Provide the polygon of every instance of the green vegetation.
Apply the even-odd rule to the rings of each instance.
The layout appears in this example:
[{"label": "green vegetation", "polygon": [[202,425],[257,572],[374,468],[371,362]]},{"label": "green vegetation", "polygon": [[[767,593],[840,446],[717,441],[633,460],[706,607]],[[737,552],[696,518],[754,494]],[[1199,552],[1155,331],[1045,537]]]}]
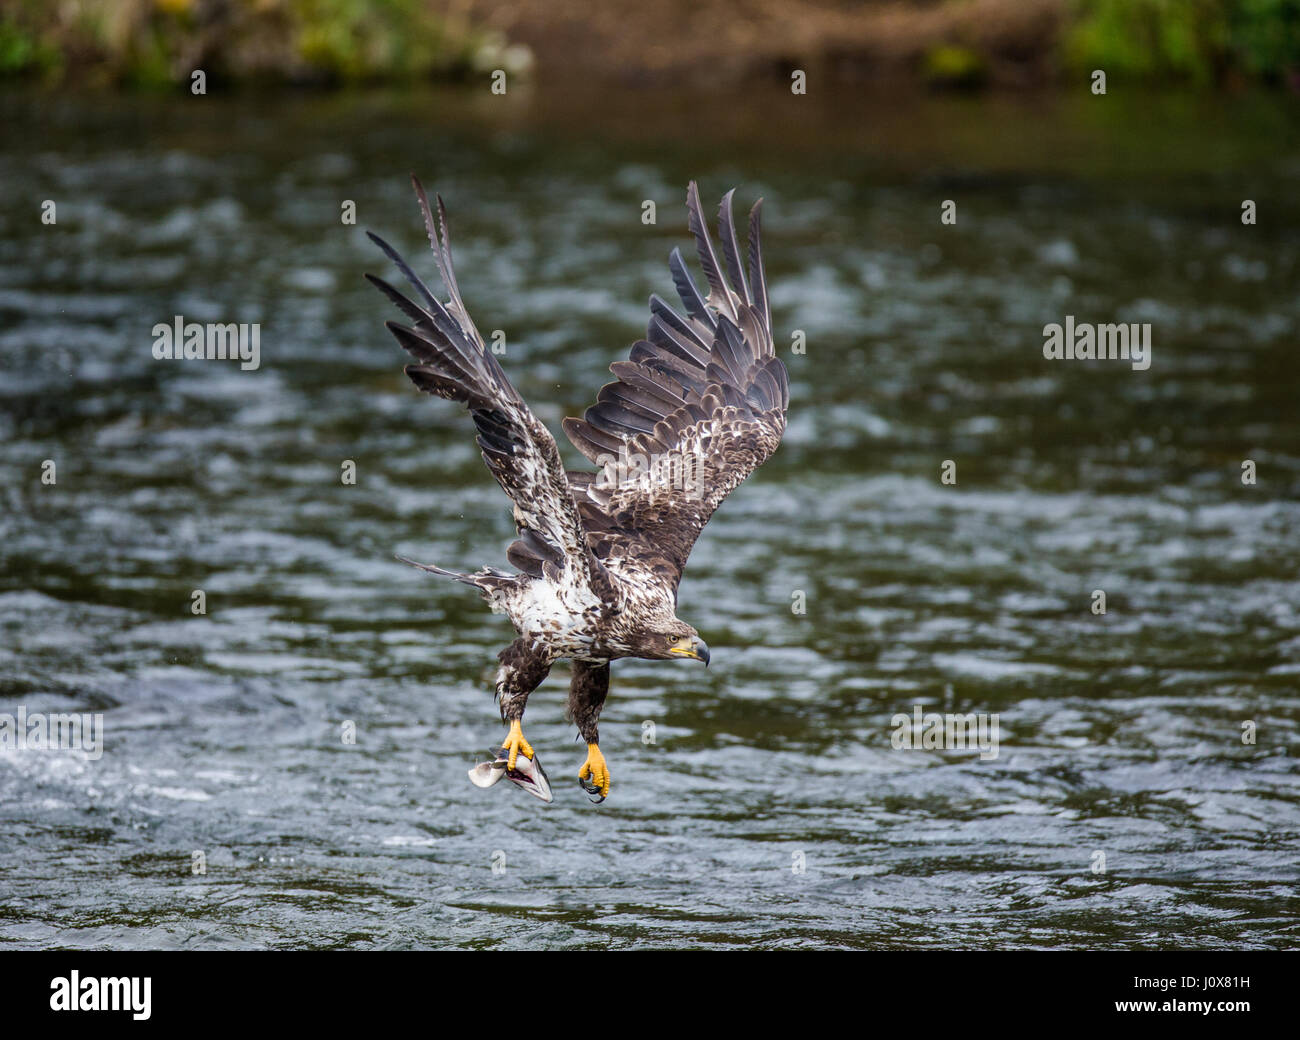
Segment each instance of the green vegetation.
[{"label": "green vegetation", "polygon": [[[260,81],[325,84],[463,77],[474,71],[502,68],[513,74],[528,71],[532,53],[454,12],[464,7],[446,0],[4,0],[0,16],[0,78],[160,87],[186,84],[193,69],[204,69],[210,83]],[[1043,58],[1032,76],[1040,81],[1059,69],[1072,75],[1099,67],[1112,76],[1216,84],[1252,79],[1300,88],[1300,0],[1034,0],[1045,17],[1013,19],[992,35],[959,26],[934,38],[935,0],[900,3],[892,20],[893,46],[906,51],[913,33],[921,61],[907,63],[927,85],[975,88],[989,82],[1023,82],[1026,54]],[[650,10],[662,5],[665,46],[671,46],[673,32],[691,32],[690,23],[673,17],[661,0],[645,0]],[[729,64],[738,76],[773,67],[769,55],[754,51],[750,65],[739,59]],[[544,18],[524,22],[535,43],[552,31]],[[512,13],[506,0],[498,8],[489,0],[475,7],[485,17]],[[948,13],[960,13],[967,0],[946,0]],[[572,67],[581,68],[591,55],[572,53]],[[619,69],[635,74],[635,50]],[[728,0],[696,0],[702,6],[729,7]],[[811,49],[839,47],[833,34]],[[1006,0],[1008,12],[1023,0]],[[567,32],[560,18],[557,40]]]},{"label": "green vegetation", "polygon": [[1203,83],[1218,82],[1230,76],[1247,76],[1271,82],[1294,81],[1300,74],[1300,0],[1080,0],[1077,19],[1067,34],[1065,48],[1068,63],[1079,69],[1101,68],[1117,76],[1184,79]]},{"label": "green vegetation", "polygon": [[41,37],[4,15],[0,15],[0,77],[7,78],[23,76],[42,77],[56,74],[61,65],[61,54],[58,48],[47,44]]},{"label": "green vegetation", "polygon": [[933,48],[925,54],[922,68],[923,76],[930,85],[942,87],[976,87],[983,83],[987,74],[986,64],[982,56],[975,51],[964,47],[947,45]]},{"label": "green vegetation", "polygon": [[0,18],[0,76],[118,83],[141,86],[167,86],[187,82],[191,70],[202,68],[211,80],[259,80],[330,83],[457,76],[510,55],[499,36],[437,12],[428,0],[59,0],[10,0]]}]

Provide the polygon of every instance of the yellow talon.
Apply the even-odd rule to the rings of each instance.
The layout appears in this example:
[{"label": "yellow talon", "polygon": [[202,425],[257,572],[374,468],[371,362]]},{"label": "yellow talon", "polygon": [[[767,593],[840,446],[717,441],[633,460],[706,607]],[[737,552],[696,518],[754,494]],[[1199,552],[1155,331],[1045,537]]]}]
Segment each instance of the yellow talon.
[{"label": "yellow talon", "polygon": [[515,768],[518,754],[521,752],[530,760],[534,758],[534,752],[532,747],[524,737],[520,721],[516,719],[511,722],[509,732],[502,746],[508,750],[508,756],[507,769],[513,771]]},{"label": "yellow talon", "polygon": [[597,744],[593,743],[587,745],[588,751],[587,758],[579,772],[579,778],[581,785],[591,793],[599,792],[602,799],[608,796],[610,788],[611,776],[606,761]]}]

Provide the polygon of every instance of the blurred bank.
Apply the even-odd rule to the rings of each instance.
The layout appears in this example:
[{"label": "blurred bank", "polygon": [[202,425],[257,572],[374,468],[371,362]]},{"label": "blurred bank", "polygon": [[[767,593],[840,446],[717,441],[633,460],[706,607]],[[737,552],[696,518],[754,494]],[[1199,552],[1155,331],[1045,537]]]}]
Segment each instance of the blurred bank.
[{"label": "blurred bank", "polygon": [[1102,69],[1110,76],[1232,89],[1256,81],[1295,90],[1300,81],[1300,0],[794,0],[773,6],[705,0],[649,0],[593,5],[573,0],[66,0],[5,0],[0,5],[0,76],[48,83],[186,88],[193,70],[201,68],[214,86],[266,82],[318,85],[475,79],[503,69],[510,75],[609,80],[653,86],[694,81],[713,83],[785,79],[798,69],[825,82],[879,82],[962,89],[1039,87]]}]

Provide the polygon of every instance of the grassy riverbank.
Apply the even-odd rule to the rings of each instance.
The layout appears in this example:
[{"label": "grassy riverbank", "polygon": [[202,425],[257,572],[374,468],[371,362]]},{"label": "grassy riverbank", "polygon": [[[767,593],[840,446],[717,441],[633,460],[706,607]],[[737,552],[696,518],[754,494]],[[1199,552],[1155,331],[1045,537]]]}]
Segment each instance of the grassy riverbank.
[{"label": "grassy riverbank", "polygon": [[910,82],[927,86],[1032,88],[1104,68],[1109,76],[1230,87],[1250,81],[1300,88],[1300,0],[782,0],[655,0],[595,7],[583,0],[63,0],[6,0],[0,13],[0,76],[60,84],[166,87],[187,84],[192,71],[201,67],[212,85],[268,82],[320,85],[472,78],[492,71],[657,85],[693,80],[717,82],[786,78],[797,68],[826,82]]}]

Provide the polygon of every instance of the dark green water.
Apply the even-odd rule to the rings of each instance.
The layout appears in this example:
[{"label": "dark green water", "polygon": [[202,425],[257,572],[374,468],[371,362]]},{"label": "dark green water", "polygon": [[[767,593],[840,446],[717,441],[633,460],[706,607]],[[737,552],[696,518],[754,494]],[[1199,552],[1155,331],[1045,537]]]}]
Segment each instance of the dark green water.
[{"label": "dark green water", "polygon": [[[0,712],[103,712],[105,753],[0,750],[0,947],[1291,947],[1300,933],[1300,708],[1300,301],[1300,116],[1288,98],[817,99],[627,95],[495,98],[434,92],[410,96],[0,99]],[[525,726],[557,790],[549,807],[508,786],[476,791],[464,773],[502,733],[489,692],[494,654],[513,634],[467,590],[400,566],[393,552],[454,566],[501,565],[512,530],[506,502],[481,465],[463,412],[413,392],[382,321],[394,315],[360,275],[387,271],[362,229],[386,235],[434,277],[405,175],[412,170],[448,199],[462,287],[480,329],[507,333],[506,371],[551,428],[586,405],[644,326],[648,293],[671,291],[665,255],[685,238],[684,185],[767,198],[766,246],[776,325],[792,379],[791,425],[781,452],[722,507],[691,558],[679,611],[713,646],[713,665],[619,663],[601,737],[615,777],[610,801],[592,807],[574,780],[584,752],[562,715],[568,672],[561,666],[531,700]],[[153,360],[151,327],[178,314],[195,321],[261,322],[261,367]],[[1152,366],[1044,360],[1041,327],[1070,313],[1080,321],[1152,323]],[[1000,755],[893,749],[891,717],[922,710],[1000,714]],[[957,226],[939,225],[942,200],[958,202]],[[1258,224],[1240,224],[1242,199],[1258,203]],[[658,224],[641,225],[642,200],[658,202]],[[207,615],[190,614],[192,590],[206,591]],[[40,223],[43,199],[57,202],[57,225]],[[808,336],[804,356],[786,349],[795,328]],[[957,463],[957,485],[939,483],[943,460]],[[357,203],[357,226],[340,223],[343,200]],[[1242,460],[1257,463],[1258,484],[1241,484]]]}]

